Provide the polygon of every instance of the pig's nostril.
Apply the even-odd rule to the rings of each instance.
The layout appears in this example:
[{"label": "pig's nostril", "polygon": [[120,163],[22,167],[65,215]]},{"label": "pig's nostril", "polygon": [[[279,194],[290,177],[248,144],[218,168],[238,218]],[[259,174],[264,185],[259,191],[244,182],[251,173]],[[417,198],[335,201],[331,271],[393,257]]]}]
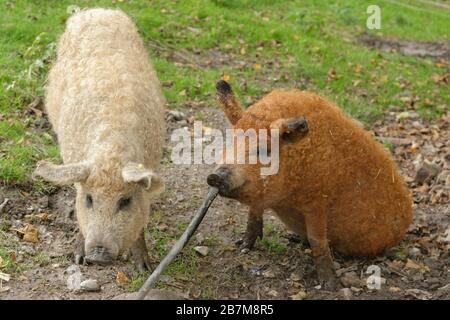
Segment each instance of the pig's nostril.
[{"label": "pig's nostril", "polygon": [[224,177],[218,174],[214,173],[213,173],[209,175],[208,174],[207,181],[208,185],[215,187],[219,187],[223,185],[225,180]]},{"label": "pig's nostril", "polygon": [[107,251],[106,250],[104,247],[96,246],[98,247],[94,247],[93,251],[99,254],[103,254]]},{"label": "pig's nostril", "polygon": [[93,248],[92,248],[89,253],[85,258],[87,262],[105,265],[108,264],[112,263],[113,259],[111,255],[105,247],[97,246]]}]

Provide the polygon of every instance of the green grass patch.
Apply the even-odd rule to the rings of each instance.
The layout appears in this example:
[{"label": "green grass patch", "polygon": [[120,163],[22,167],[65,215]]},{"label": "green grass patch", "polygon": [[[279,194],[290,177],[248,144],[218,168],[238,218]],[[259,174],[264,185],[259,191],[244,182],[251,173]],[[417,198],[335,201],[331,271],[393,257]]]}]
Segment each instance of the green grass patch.
[{"label": "green grass patch", "polygon": [[62,0],[42,1],[11,0],[0,2],[0,150],[0,183],[10,185],[27,183],[36,161],[45,158],[56,158],[58,151],[53,142],[42,138],[43,133],[33,127],[34,116],[25,114],[27,107],[36,97],[44,94],[44,82],[55,55],[55,44],[69,16],[67,9],[72,4],[82,8],[93,7],[121,8],[136,22],[154,63],[170,108],[183,108],[193,103],[198,103],[212,107],[216,106],[214,83],[223,74],[230,75],[233,86],[244,104],[250,103],[275,87],[296,87],[315,91],[335,102],[351,115],[368,124],[382,114],[383,110],[392,106],[407,108],[399,96],[405,92],[417,98],[417,109],[421,116],[432,119],[444,113],[449,103],[448,87],[432,80],[449,72],[449,68],[432,60],[405,56],[398,53],[382,53],[356,43],[356,38],[365,32],[383,37],[425,41],[449,41],[450,12],[421,1],[379,0],[382,30],[366,30],[367,8],[371,1],[305,0],[286,1],[224,0],[148,1],[144,0],[122,1],[101,0],[97,1]]}]

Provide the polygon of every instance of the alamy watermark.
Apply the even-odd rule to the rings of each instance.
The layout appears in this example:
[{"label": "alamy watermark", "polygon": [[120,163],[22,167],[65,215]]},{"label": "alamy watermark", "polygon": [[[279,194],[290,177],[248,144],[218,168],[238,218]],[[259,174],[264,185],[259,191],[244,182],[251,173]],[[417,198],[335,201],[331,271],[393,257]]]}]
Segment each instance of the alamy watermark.
[{"label": "alamy watermark", "polygon": [[[203,126],[201,121],[194,121],[193,133],[183,128],[174,130],[171,136],[171,141],[176,143],[172,150],[171,159],[174,164],[261,164],[260,175],[265,176],[277,174],[279,169],[279,129],[257,129],[259,130],[251,129],[246,130],[238,129],[225,129],[225,138],[219,129],[210,129],[207,135],[204,133]],[[207,145],[203,146],[206,141]]]},{"label": "alamy watermark", "polygon": [[381,29],[381,10],[379,6],[377,5],[369,5],[367,8],[366,12],[370,15],[367,19],[366,21],[366,25],[367,29],[371,30],[376,29]]}]

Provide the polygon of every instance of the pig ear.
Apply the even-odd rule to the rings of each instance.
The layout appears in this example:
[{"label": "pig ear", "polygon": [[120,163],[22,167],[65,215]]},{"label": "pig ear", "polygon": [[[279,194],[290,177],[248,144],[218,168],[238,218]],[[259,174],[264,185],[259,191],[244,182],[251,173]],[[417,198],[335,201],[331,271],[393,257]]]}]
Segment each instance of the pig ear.
[{"label": "pig ear", "polygon": [[79,163],[63,165],[58,165],[54,164],[44,161],[40,161],[32,175],[32,178],[35,179],[39,176],[45,180],[59,185],[67,185],[78,182],[84,181],[89,176],[90,170],[90,166],[85,163]]},{"label": "pig ear", "polygon": [[165,187],[164,183],[158,175],[149,169],[145,168],[143,164],[133,163],[127,163],[122,170],[122,176],[125,182],[134,182],[139,183],[154,196],[156,196],[160,194],[164,191]]},{"label": "pig ear", "polygon": [[288,142],[294,142],[298,139],[306,136],[309,130],[307,120],[303,117],[295,117],[297,118],[279,119],[271,123],[271,129],[279,129],[279,134],[282,140]]},{"label": "pig ear", "polygon": [[239,101],[237,100],[229,83],[223,80],[221,80],[216,83],[217,96],[220,107],[222,108],[226,116],[232,125],[235,125],[243,115],[243,110],[241,105]]}]

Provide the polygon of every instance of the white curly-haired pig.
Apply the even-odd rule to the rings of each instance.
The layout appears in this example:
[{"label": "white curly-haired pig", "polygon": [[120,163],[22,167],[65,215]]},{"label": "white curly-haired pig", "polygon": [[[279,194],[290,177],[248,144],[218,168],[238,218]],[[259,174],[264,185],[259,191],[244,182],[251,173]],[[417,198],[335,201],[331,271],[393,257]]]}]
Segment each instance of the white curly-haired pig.
[{"label": "white curly-haired pig", "polygon": [[124,13],[118,10],[92,9],[78,12],[68,20],[66,28],[58,43],[57,58],[50,72],[46,92],[46,108],[53,128],[57,135],[64,164],[60,165],[43,162],[39,163],[34,174],[59,185],[76,184],[76,213],[80,229],[75,252],[75,263],[90,262],[104,264],[110,263],[129,248],[139,270],[149,269],[149,259],[145,242],[144,231],[149,213],[151,201],[164,190],[164,184],[156,174],[161,158],[165,132],[163,109],[165,101],[156,75],[135,25]]}]

